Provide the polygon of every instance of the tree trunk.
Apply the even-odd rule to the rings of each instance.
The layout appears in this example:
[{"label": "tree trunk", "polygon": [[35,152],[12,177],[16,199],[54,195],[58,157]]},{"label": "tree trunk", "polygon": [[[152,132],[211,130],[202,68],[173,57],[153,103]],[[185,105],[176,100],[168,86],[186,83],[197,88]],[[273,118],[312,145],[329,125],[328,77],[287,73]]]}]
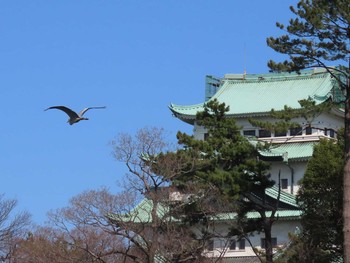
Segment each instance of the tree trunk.
[{"label": "tree trunk", "polygon": [[344,224],[343,228],[344,240],[344,263],[350,263],[350,98],[350,84],[348,80],[347,86],[347,90],[345,106],[345,117],[344,121],[345,137],[345,155],[344,153],[345,158],[343,180],[343,218]]},{"label": "tree trunk", "polygon": [[265,218],[264,226],[265,242],[266,261],[266,263],[273,263],[273,254],[272,237],[272,233],[271,235],[272,229],[272,223],[269,218]]}]

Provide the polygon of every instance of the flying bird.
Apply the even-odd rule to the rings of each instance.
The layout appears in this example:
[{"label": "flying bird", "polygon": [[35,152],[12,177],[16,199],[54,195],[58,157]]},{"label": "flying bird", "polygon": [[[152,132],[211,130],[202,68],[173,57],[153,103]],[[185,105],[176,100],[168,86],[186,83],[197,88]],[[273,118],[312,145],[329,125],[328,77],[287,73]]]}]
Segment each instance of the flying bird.
[{"label": "flying bird", "polygon": [[88,118],[83,117],[84,113],[91,109],[102,109],[106,108],[105,106],[101,107],[89,107],[84,109],[78,114],[74,111],[64,106],[52,106],[46,109],[45,110],[45,111],[51,109],[58,109],[64,111],[69,117],[68,121],[67,122],[71,125],[78,122],[82,120],[88,120]]}]

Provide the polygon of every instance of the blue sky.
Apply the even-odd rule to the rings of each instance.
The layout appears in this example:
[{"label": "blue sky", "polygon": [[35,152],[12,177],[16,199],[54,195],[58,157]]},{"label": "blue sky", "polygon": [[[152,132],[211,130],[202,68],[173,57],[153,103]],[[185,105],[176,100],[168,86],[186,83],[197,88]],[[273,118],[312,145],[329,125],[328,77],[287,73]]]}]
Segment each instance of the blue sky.
[{"label": "blue sky", "polygon": [[[0,2],[0,120],[0,174],[1,178],[0,191],[8,198],[15,198],[19,201],[18,209],[30,211],[35,223],[43,223],[49,210],[66,206],[70,198],[86,190],[107,187],[113,192],[118,191],[117,181],[125,175],[124,164],[114,161],[109,143],[120,133],[133,133],[144,127],[162,127],[170,133],[169,140],[175,140],[175,134],[179,130],[192,134],[192,127],[173,117],[168,109],[170,103],[185,105],[203,102],[205,75],[222,76],[227,73],[261,73],[268,72],[267,63],[268,59],[282,60],[282,56],[276,53],[266,45],[266,38],[283,34],[275,25],[276,21],[286,23],[293,16],[288,7],[298,2],[290,0],[258,0],[242,1],[234,0],[210,1],[206,0],[178,1],[132,0],[128,1],[106,0],[70,0],[48,1],[11,0]],[[71,126],[66,123],[68,117],[59,110],[44,111],[48,106],[65,105],[77,111],[89,106],[107,106],[106,110],[91,110],[85,115],[91,119]]]}]

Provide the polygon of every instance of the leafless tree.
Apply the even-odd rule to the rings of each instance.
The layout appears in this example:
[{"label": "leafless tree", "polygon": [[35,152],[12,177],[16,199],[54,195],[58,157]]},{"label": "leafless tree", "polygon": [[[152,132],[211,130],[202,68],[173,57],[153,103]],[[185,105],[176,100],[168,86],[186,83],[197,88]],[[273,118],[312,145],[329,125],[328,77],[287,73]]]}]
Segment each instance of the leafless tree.
[{"label": "leafless tree", "polygon": [[117,262],[120,260],[114,255],[112,256],[102,252],[107,251],[109,243],[105,240],[109,240],[103,232],[93,231],[94,229],[87,227],[83,234],[80,232],[77,233],[75,229],[68,233],[58,228],[46,227],[39,227],[30,233],[26,239],[23,239],[19,242],[14,254],[14,262],[23,263],[44,263],[49,262],[56,263],[79,262],[83,263],[106,262]]},{"label": "leafless tree", "polygon": [[[159,219],[153,221],[150,228],[148,223],[137,224],[120,220],[116,225],[116,218],[125,219],[134,209],[146,194],[155,204],[152,215],[158,214],[158,204],[167,195],[163,187],[167,186],[167,179],[152,172],[152,158],[162,152],[166,146],[162,139],[163,131],[155,129],[145,129],[138,132],[136,141],[130,136],[121,134],[118,138],[118,148],[114,141],[115,157],[126,164],[130,173],[125,178],[125,191],[113,195],[106,189],[86,191],[71,199],[68,206],[49,212],[49,222],[50,228],[41,228],[36,231],[28,238],[22,242],[17,252],[18,262],[31,262],[32,258],[37,262],[98,262],[102,263],[117,262],[153,262],[161,243],[165,249],[173,243],[189,248],[180,241],[180,237],[185,236],[185,229],[178,224],[172,224],[168,221]],[[177,233],[177,238],[169,238],[169,232]],[[113,221],[111,215],[117,215]]]},{"label": "leafless tree", "polygon": [[87,263],[103,263],[122,262],[126,250],[126,246],[118,233],[118,229],[109,220],[107,215],[113,212],[125,212],[125,209],[134,205],[132,194],[125,195],[123,194],[113,195],[106,189],[86,191],[72,198],[67,207],[62,208],[50,211],[48,215],[49,219],[47,226],[35,228],[27,237],[20,240],[14,254],[15,262],[26,263],[43,263],[47,262],[58,263],[76,262]]},{"label": "leafless tree", "polygon": [[217,213],[226,211],[228,207],[220,201],[218,189],[205,182],[201,185],[188,183],[184,186],[179,187],[170,184],[179,176],[191,172],[198,158],[182,159],[181,155],[167,153],[176,152],[176,148],[165,142],[165,134],[162,129],[148,128],[139,131],[134,137],[122,133],[112,142],[114,155],[117,160],[126,164],[128,171],[123,180],[124,191],[114,194],[106,189],[86,191],[72,198],[66,207],[49,212],[49,226],[36,229],[26,238],[21,240],[15,252],[17,263],[40,263],[49,262],[56,263],[79,262],[85,263],[136,262],[154,263],[158,259],[168,262],[206,262],[204,252],[209,240],[219,237],[225,238],[225,234],[216,231],[212,220],[207,219],[216,217]]},{"label": "leafless tree", "polygon": [[[175,146],[166,142],[164,130],[156,128],[146,128],[138,131],[134,137],[127,134],[120,134],[112,143],[116,160],[125,163],[128,170],[124,181],[124,185],[128,193],[136,193],[140,203],[130,210],[123,213],[115,213],[110,217],[112,222],[119,228],[118,233],[134,247],[133,254],[137,251],[138,255],[128,255],[143,262],[154,263],[156,258],[169,262],[204,262],[203,253],[210,239],[218,235],[212,228],[211,222],[204,220],[205,216],[215,215],[217,211],[212,211],[218,198],[214,197],[216,190],[206,183],[200,186],[188,184],[179,188],[171,184],[178,176],[192,172],[198,158],[189,159],[188,156],[175,154],[177,150]],[[191,204],[201,208],[192,210]],[[197,210],[202,212],[196,214]]]},{"label": "leafless tree", "polygon": [[118,235],[118,230],[109,220],[107,215],[113,212],[120,211],[131,205],[133,200],[132,194],[127,196],[122,194],[114,195],[110,193],[107,189],[86,191],[70,200],[69,206],[49,212],[49,217],[51,225],[62,233],[64,233],[63,239],[65,244],[76,249],[81,251],[88,259],[88,261],[78,261],[81,262],[95,262],[106,263],[120,261],[120,254],[125,254],[125,246],[122,242],[122,240]]},{"label": "leafless tree", "polygon": [[4,194],[0,194],[0,259],[4,262],[11,262],[14,251],[17,245],[18,240],[24,236],[27,232],[27,228],[30,224],[30,217],[29,213],[25,212],[20,212],[14,215],[14,211],[18,203],[16,199],[5,199]]}]

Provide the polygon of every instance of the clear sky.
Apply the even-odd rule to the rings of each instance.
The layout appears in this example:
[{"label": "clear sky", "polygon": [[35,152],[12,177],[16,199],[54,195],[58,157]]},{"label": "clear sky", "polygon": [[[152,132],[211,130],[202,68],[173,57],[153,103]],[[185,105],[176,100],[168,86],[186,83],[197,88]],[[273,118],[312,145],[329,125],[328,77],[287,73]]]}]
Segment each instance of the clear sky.
[{"label": "clear sky", "polygon": [[[204,85],[205,75],[222,76],[229,73],[263,73],[268,73],[267,63],[269,59],[282,60],[282,56],[276,53],[266,45],[266,38],[283,34],[275,25],[276,21],[287,23],[292,16],[288,6],[297,4],[297,0],[201,0],[178,1],[174,0],[58,0],[54,1],[40,0],[0,0],[0,151],[0,193],[4,193],[6,198],[17,198],[19,210],[26,210],[32,214],[34,222],[41,224],[46,220],[46,214],[49,210],[66,206],[70,198],[86,190],[107,187],[113,192],[118,191],[117,182],[125,173],[124,165],[115,161],[112,156],[110,142],[119,133],[133,133],[144,127],[162,127],[170,133],[169,140],[175,140],[175,134],[179,130],[192,134],[192,127],[173,117],[167,106],[171,103],[186,105],[204,102]],[[71,126],[66,123],[68,117],[59,110],[44,111],[48,106],[65,105],[77,111],[90,106],[106,106],[106,109],[88,111],[86,116],[91,119]]]}]

